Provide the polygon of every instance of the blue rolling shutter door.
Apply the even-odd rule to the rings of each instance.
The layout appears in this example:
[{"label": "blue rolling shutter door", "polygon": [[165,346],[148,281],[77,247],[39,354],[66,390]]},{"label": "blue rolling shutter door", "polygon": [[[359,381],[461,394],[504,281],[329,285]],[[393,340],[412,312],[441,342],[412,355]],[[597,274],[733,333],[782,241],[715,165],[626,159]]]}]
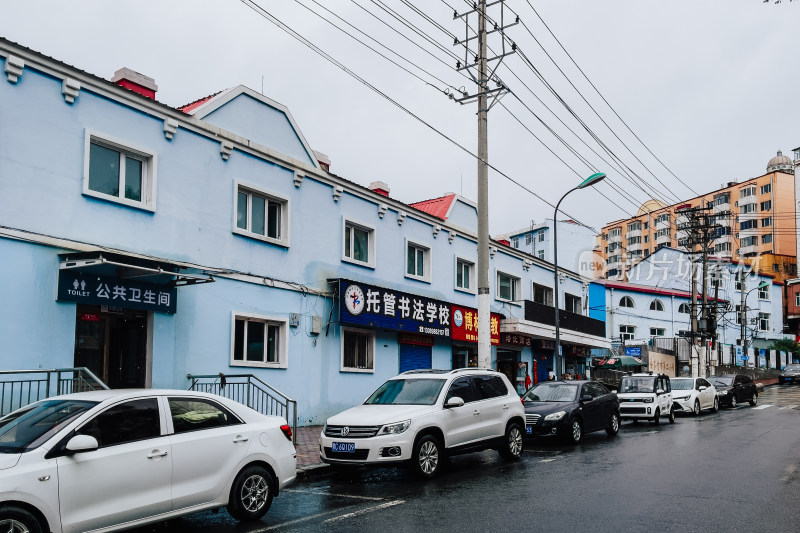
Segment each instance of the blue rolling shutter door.
[{"label": "blue rolling shutter door", "polygon": [[401,373],[409,370],[420,369],[429,369],[432,365],[432,347],[407,344],[400,344],[399,372]]}]

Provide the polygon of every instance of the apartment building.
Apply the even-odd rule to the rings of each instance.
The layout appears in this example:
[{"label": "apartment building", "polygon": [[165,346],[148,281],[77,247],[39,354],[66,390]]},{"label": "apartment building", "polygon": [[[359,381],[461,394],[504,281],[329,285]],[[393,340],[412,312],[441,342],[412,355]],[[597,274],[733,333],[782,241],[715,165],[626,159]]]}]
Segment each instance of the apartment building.
[{"label": "apartment building", "polygon": [[630,267],[665,246],[689,250],[688,233],[679,229],[689,221],[685,210],[698,207],[711,207],[712,221],[718,226],[713,243],[712,256],[740,261],[751,265],[759,271],[774,275],[781,282],[797,275],[797,224],[795,212],[796,198],[793,160],[779,152],[768,161],[765,174],[740,182],[728,182],[719,189],[671,206],[653,199],[644,203],[634,217],[615,221],[605,225],[597,239],[596,253],[605,261],[606,267],[604,277],[613,280],[627,280]]}]

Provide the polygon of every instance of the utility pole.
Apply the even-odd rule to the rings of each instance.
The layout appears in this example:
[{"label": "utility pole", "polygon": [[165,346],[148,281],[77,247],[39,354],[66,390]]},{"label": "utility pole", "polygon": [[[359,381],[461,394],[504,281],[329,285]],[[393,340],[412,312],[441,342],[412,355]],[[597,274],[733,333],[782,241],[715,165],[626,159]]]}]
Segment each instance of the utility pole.
[{"label": "utility pole", "polygon": [[[450,97],[463,104],[477,100],[478,106],[478,246],[477,284],[478,312],[478,368],[491,368],[491,353],[489,259],[488,171],[488,112],[501,96],[507,92],[506,88],[495,75],[495,71],[505,56],[515,51],[516,45],[512,46],[512,51],[506,55],[504,29],[512,24],[503,26],[504,10],[504,1],[494,2],[500,4],[500,23],[495,23],[493,31],[501,32],[502,36],[503,54],[491,59],[487,58],[487,0],[480,0],[472,9],[462,14],[454,13],[454,19],[463,18],[466,24],[465,40],[453,44],[465,46],[465,58],[463,66],[458,62],[456,70],[467,70],[477,87],[477,93],[472,95],[465,92],[458,99],[451,92]],[[469,14],[477,13],[478,19],[477,36],[473,37],[469,35]],[[477,51],[474,56],[474,61],[470,61],[470,41],[477,37]],[[498,61],[490,73],[489,69],[489,61]],[[495,81],[498,87],[491,90],[489,81]],[[494,96],[490,105],[489,96]],[[473,74],[473,69],[477,69],[477,74]],[[517,17],[515,24],[520,21]]]}]

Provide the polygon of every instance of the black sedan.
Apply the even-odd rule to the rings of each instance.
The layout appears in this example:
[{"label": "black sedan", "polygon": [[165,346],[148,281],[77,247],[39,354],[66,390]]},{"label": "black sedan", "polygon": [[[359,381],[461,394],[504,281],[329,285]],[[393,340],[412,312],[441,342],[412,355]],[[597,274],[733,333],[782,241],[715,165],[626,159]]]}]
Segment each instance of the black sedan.
[{"label": "black sedan", "polygon": [[778,375],[778,380],[780,384],[791,383],[800,383],[800,364],[790,364],[786,365],[782,372]]},{"label": "black sedan", "polygon": [[577,444],[584,434],[604,429],[610,437],[618,433],[620,425],[619,402],[616,395],[612,393],[601,383],[589,381],[547,381],[534,386],[523,395],[526,417],[526,435],[535,437],[556,436]]},{"label": "black sedan", "polygon": [[753,406],[757,405],[758,395],[756,385],[749,376],[742,375],[732,375],[712,376],[707,378],[716,388],[720,405],[726,405],[735,408],[740,403],[747,401]]}]

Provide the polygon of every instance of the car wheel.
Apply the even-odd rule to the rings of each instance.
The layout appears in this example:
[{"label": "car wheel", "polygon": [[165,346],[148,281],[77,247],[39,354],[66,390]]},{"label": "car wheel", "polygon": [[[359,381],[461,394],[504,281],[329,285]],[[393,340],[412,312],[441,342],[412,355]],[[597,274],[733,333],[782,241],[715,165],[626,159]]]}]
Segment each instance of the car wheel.
[{"label": "car wheel", "polygon": [[42,527],[39,521],[33,514],[26,510],[14,506],[0,508],[0,530],[4,533],[42,533]]},{"label": "car wheel", "polygon": [[694,404],[693,413],[694,416],[699,416],[701,412],[700,404],[699,400],[696,399]]},{"label": "car wheel", "polygon": [[737,399],[735,394],[733,394],[731,395],[730,406],[732,408],[736,408],[737,406]]},{"label": "car wheel", "polygon": [[749,403],[751,406],[756,406],[758,401],[758,394],[756,393],[754,393],[751,400],[750,399]]},{"label": "car wheel", "polygon": [[713,407],[712,408],[712,412],[715,413],[719,410],[719,401],[718,397],[715,396],[714,399]]},{"label": "car wheel", "polygon": [[574,418],[571,425],[571,430],[568,436],[568,440],[573,444],[577,444],[581,441],[582,435],[582,425],[580,419]]},{"label": "car wheel", "polygon": [[521,456],[523,452],[523,436],[521,428],[518,423],[510,423],[506,430],[504,445],[498,450],[501,457],[505,460],[518,460]]},{"label": "car wheel", "polygon": [[660,410],[657,408],[655,412],[655,417],[654,415],[653,421],[655,425],[659,425],[660,423]]},{"label": "car wheel", "polygon": [[432,478],[437,474],[440,468],[442,456],[440,442],[432,435],[423,435],[417,442],[414,447],[412,458],[412,469],[415,475],[422,478]]},{"label": "car wheel", "polygon": [[620,427],[620,419],[618,413],[614,412],[611,416],[608,426],[606,427],[606,431],[609,436],[614,436],[618,434]]},{"label": "car wheel", "polygon": [[271,506],[273,497],[274,477],[265,467],[257,465],[253,465],[244,469],[238,474],[233,483],[227,508],[228,513],[235,519],[241,521],[253,521],[262,518]]},{"label": "car wheel", "polygon": [[671,424],[675,422],[675,414],[674,407],[672,407],[671,409],[670,407],[669,417],[669,421]]}]

